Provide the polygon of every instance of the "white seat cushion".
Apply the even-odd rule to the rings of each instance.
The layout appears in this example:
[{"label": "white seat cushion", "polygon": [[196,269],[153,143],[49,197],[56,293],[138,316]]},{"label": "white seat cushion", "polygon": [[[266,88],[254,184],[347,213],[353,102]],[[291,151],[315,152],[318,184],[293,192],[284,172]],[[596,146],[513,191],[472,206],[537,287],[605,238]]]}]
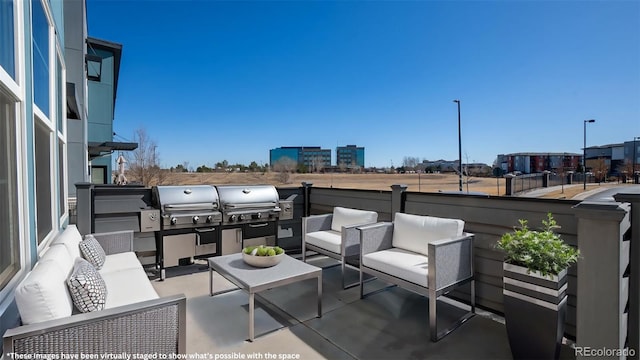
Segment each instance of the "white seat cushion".
[{"label": "white seat cushion", "polygon": [[334,207],[331,228],[332,230],[340,232],[343,226],[347,226],[361,224],[376,223],[378,214],[373,211],[369,211],[339,207]]},{"label": "white seat cushion", "polygon": [[61,266],[54,261],[44,261],[38,263],[28,275],[17,287],[15,291],[15,299],[23,324],[31,324],[66,317],[72,315],[73,305],[70,294],[67,287],[67,278],[69,274],[63,270]]},{"label": "white seat cushion", "polygon": [[411,251],[425,255],[428,255],[428,243],[437,240],[455,237],[462,235],[464,227],[464,221],[457,219],[453,219],[416,215],[401,213],[395,213],[392,243],[394,247]]},{"label": "white seat cushion", "polygon": [[144,271],[133,269],[128,270],[118,271],[101,274],[106,284],[107,290],[107,297],[105,307],[107,309],[139,302],[158,298],[159,297],[151,284]]},{"label": "white seat cushion", "polygon": [[305,234],[305,242],[308,244],[314,245],[318,247],[337,254],[341,254],[341,241],[342,243],[341,234],[339,231],[329,230],[321,231],[313,232]]},{"label": "white seat cushion", "polygon": [[121,271],[127,271],[133,269],[137,269],[138,271],[145,272],[141,264],[136,256],[134,252],[127,252],[123,253],[111,254],[106,256],[104,264],[102,268],[98,271],[101,275],[105,275],[107,273]]},{"label": "white seat cushion", "polygon": [[424,287],[428,287],[428,260],[427,256],[406,250],[395,248],[379,251],[364,255],[362,259],[363,265],[367,267],[419,285]]},{"label": "white seat cushion", "polygon": [[82,256],[80,252],[79,244],[82,240],[82,237],[79,232],[75,225],[69,225],[66,229],[53,240],[52,245],[62,244],[66,247],[72,259],[74,259]]}]

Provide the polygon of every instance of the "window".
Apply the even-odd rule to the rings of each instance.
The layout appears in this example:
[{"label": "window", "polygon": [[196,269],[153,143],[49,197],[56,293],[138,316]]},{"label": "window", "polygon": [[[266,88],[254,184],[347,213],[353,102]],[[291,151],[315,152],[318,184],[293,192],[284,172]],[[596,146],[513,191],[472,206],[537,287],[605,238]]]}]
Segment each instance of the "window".
[{"label": "window", "polygon": [[0,0],[0,65],[15,81],[15,49],[14,26],[14,7],[13,0]]},{"label": "window", "polygon": [[0,89],[0,290],[4,287],[20,268],[19,250],[20,242],[18,217],[18,195],[16,153],[16,133],[15,128],[16,120],[16,103]]},{"label": "window", "polygon": [[106,184],[107,182],[107,167],[105,166],[91,166],[91,183],[96,184]]},{"label": "window", "polygon": [[51,167],[51,130],[41,121],[36,121],[35,132],[35,172],[36,194],[37,218],[37,234],[38,244],[42,243],[53,228],[52,214]]},{"label": "window", "polygon": [[50,73],[49,59],[50,53],[50,44],[49,42],[50,26],[47,15],[40,0],[31,1],[33,5],[32,14],[32,30],[33,72],[34,102],[45,116],[49,117],[50,113]]}]

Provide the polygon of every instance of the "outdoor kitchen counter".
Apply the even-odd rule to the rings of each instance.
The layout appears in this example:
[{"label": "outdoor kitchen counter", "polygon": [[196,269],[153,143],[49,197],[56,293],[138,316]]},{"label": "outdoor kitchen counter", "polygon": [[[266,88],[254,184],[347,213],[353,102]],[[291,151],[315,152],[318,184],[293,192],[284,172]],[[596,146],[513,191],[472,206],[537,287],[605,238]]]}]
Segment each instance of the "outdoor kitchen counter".
[{"label": "outdoor kitchen counter", "polygon": [[262,268],[254,267],[245,263],[240,252],[229,255],[208,258],[209,269],[210,293],[211,296],[215,295],[213,287],[213,271],[215,271],[235,285],[249,293],[249,340],[254,341],[254,295],[261,291],[285,285],[304,280],[315,278],[317,279],[317,307],[318,317],[322,317],[322,307],[321,303],[322,293],[322,269],[285,255],[279,264],[266,268]]}]

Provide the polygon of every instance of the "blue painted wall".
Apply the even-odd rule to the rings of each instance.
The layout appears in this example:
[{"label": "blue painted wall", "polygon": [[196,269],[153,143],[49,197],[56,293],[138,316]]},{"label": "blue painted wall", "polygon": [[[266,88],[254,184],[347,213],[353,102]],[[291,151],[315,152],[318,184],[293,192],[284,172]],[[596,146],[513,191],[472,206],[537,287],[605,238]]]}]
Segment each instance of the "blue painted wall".
[{"label": "blue painted wall", "polygon": [[[98,142],[113,141],[114,99],[114,85],[115,81],[114,72],[114,54],[108,51],[97,49],[95,52],[89,51],[103,58],[102,62],[101,81],[88,80],[88,142]],[[113,163],[112,156],[105,156],[92,160],[92,166],[107,166],[107,181],[110,182],[110,175],[112,171]]]}]

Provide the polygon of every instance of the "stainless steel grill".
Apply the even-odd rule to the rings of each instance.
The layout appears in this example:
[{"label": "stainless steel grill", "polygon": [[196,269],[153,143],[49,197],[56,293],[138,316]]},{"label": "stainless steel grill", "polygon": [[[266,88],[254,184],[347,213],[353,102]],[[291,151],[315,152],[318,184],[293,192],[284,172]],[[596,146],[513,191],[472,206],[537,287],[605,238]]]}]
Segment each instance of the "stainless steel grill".
[{"label": "stainless steel grill", "polygon": [[165,279],[165,268],[193,262],[193,258],[202,258],[239,252],[245,246],[261,244],[275,245],[277,242],[278,220],[293,219],[293,199],[280,200],[276,187],[269,185],[193,185],[191,186],[157,186],[153,188],[153,206],[160,210],[161,228],[156,234],[156,262],[162,279]]},{"label": "stainless steel grill", "polygon": [[253,185],[249,186],[226,185],[216,186],[220,199],[220,209],[222,213],[221,250],[222,255],[238,252],[245,246],[262,244],[277,245],[278,220],[289,219],[293,217],[291,200],[280,200],[276,188],[271,185]]},{"label": "stainless steel grill", "polygon": [[278,194],[274,186],[266,185],[241,186],[230,185],[228,186],[216,186],[220,199],[221,212],[223,212],[222,223],[225,225],[257,222],[272,221],[277,219],[281,211],[279,204]]},{"label": "stainless steel grill", "polygon": [[200,258],[218,255],[219,243],[219,226],[222,221],[222,214],[219,210],[220,205],[217,190],[211,185],[192,185],[190,186],[157,186],[153,188],[153,204],[160,210],[161,222],[161,230],[156,233],[156,264],[160,271],[161,279],[165,278],[165,267],[170,267],[192,262],[194,258]]},{"label": "stainless steel grill", "polygon": [[214,224],[219,224],[222,220],[222,215],[219,209],[219,203],[218,194],[213,186],[205,185],[193,185],[191,186],[157,186],[153,188],[153,196],[154,202],[161,211],[162,225],[162,230],[173,229],[192,228]]}]

